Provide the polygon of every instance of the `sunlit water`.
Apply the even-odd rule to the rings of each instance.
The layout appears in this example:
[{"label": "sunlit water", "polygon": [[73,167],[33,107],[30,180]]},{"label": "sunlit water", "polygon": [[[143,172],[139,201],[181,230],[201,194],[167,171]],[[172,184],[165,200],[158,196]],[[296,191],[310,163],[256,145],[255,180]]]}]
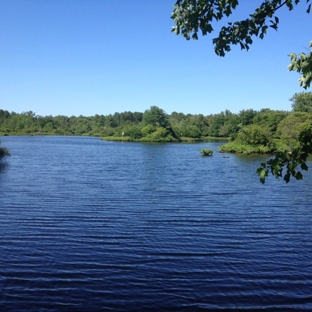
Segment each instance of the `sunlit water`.
[{"label": "sunlit water", "polygon": [[[12,157],[0,163],[0,229],[1,233],[0,254],[0,311],[7,311],[151,311],[191,311],[210,309],[262,309],[286,311],[291,310],[312,310],[312,191],[311,171],[304,175],[304,180],[288,184],[271,178],[262,186],[254,172],[263,158],[217,153],[218,143],[182,144],[151,144],[107,142],[94,138],[72,137],[1,137],[2,145],[10,148]],[[201,157],[200,152],[202,147],[212,148],[215,152],[212,157]]]}]

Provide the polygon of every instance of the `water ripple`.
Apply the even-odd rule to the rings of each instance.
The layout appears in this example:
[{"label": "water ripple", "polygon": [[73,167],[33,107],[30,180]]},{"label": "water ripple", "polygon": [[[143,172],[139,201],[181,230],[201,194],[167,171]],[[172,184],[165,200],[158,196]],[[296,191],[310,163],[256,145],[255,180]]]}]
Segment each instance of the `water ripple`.
[{"label": "water ripple", "polygon": [[303,182],[287,185],[271,179],[263,187],[253,173],[260,161],[259,157],[243,158],[233,155],[225,159],[216,152],[212,158],[200,157],[199,152],[204,145],[216,150],[219,143],[191,144],[139,144],[106,142],[93,138],[69,137],[4,137],[1,142],[11,150],[12,156],[0,170],[0,227],[1,235],[0,254],[0,310],[7,311],[147,311],[197,311],[211,309],[298,311],[312,311],[312,293],[311,194],[312,179],[308,174]]}]

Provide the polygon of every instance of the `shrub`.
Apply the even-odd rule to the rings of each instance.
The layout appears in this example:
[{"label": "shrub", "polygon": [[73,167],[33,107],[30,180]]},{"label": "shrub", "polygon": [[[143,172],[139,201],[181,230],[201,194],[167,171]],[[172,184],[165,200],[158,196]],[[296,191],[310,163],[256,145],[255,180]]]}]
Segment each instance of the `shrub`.
[{"label": "shrub", "polygon": [[237,135],[236,140],[238,143],[255,146],[260,145],[268,145],[270,141],[270,136],[269,132],[265,129],[257,125],[250,125],[240,130],[242,131],[240,131]]},{"label": "shrub", "polygon": [[263,154],[270,153],[274,151],[267,146],[263,145],[249,145],[243,144],[236,142],[230,142],[226,144],[219,147],[219,151],[221,152],[232,153],[250,154],[257,153]]},{"label": "shrub", "polygon": [[201,150],[201,154],[204,156],[212,156],[213,154],[213,150],[212,149],[208,149],[204,148]]}]

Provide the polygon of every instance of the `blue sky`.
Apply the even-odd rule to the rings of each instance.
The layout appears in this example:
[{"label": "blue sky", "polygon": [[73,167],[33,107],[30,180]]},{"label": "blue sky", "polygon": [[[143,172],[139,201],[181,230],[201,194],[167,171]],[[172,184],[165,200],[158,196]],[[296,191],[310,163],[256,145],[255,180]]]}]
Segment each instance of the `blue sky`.
[{"label": "blue sky", "polygon": [[[151,106],[156,105],[169,114],[174,111],[186,113],[207,115],[218,113],[227,109],[233,112],[251,108],[257,110],[264,108],[291,110],[290,99],[294,93],[303,91],[298,84],[299,74],[287,71],[287,66],[290,62],[287,55],[291,52],[298,53],[305,50],[311,40],[312,16],[305,13],[307,5],[304,0],[290,13],[286,8],[279,11],[280,24],[278,32],[270,29],[264,40],[256,39],[248,52],[241,51],[239,47],[233,47],[232,51],[223,58],[215,56],[211,40],[218,34],[201,37],[196,41],[186,41],[183,37],[170,33],[173,22],[170,18],[175,0],[0,0],[0,109],[17,112],[33,111],[38,115],[92,116],[96,114],[112,114],[116,112],[135,111],[143,112]],[[256,0],[243,0],[232,18],[245,18],[261,1]],[[221,27],[215,23],[215,29]]]}]

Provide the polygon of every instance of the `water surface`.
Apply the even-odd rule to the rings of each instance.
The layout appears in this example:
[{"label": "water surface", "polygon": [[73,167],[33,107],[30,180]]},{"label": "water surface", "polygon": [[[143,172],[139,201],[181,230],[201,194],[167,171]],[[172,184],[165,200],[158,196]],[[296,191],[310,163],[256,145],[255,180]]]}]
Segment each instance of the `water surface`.
[{"label": "water surface", "polygon": [[[96,138],[74,137],[2,137],[2,144],[10,149],[12,156],[0,165],[0,229],[1,233],[0,254],[0,311],[128,311],[167,310],[182,311],[224,309],[312,310],[312,212],[311,173],[305,173],[303,181],[288,184],[271,178],[262,186],[254,173],[262,158],[217,153],[218,143],[182,144],[150,144],[105,142]],[[199,152],[203,146],[215,150],[213,157],[202,157]]]}]

